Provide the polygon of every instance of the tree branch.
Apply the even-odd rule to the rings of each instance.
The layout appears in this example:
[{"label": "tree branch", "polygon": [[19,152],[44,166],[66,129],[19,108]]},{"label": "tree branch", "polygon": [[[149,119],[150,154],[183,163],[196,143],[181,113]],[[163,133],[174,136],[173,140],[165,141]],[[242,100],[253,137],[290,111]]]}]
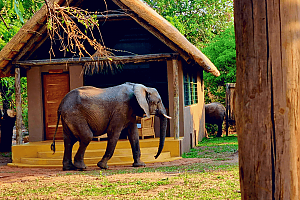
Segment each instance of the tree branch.
[{"label": "tree branch", "polygon": [[2,15],[2,13],[0,13],[0,17],[4,24],[8,30],[10,29],[6,22],[5,21]]}]

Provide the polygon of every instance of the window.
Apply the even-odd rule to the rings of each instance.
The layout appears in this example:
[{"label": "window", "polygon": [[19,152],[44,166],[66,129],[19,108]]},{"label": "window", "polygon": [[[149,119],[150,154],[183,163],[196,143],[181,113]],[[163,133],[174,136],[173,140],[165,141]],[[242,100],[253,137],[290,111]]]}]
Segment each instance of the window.
[{"label": "window", "polygon": [[197,84],[197,72],[184,72],[184,92],[185,106],[191,105],[193,104],[197,104],[198,102]]}]

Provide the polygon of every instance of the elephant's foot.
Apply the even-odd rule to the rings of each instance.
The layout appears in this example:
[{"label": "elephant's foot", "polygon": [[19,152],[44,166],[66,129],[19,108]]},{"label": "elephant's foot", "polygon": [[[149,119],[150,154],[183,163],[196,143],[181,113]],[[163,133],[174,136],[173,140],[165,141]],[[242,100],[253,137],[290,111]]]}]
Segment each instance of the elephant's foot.
[{"label": "elephant's foot", "polygon": [[99,161],[97,164],[98,167],[102,169],[108,169],[108,167],[107,162]]},{"label": "elephant's foot", "polygon": [[133,165],[131,166],[136,167],[144,167],[147,165],[143,162],[142,161],[138,162],[133,163]]},{"label": "elephant's foot", "polygon": [[78,169],[71,163],[67,163],[69,164],[63,164],[63,171],[73,171]]},{"label": "elephant's foot", "polygon": [[83,161],[80,161],[74,160],[74,165],[78,171],[79,170],[82,171],[86,169],[86,166]]}]

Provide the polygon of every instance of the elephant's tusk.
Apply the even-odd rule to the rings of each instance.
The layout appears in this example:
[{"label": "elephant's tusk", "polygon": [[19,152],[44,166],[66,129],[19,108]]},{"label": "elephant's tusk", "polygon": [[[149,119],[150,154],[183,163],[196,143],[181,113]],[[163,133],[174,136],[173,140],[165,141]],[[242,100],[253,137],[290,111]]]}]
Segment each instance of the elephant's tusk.
[{"label": "elephant's tusk", "polygon": [[171,119],[171,117],[166,115],[167,114],[163,114],[163,116],[169,119]]}]

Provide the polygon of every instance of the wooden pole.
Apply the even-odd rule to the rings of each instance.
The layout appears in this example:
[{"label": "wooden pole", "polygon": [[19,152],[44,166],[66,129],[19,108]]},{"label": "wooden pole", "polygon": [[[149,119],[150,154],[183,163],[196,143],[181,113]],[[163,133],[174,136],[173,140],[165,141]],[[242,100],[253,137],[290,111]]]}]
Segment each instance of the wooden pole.
[{"label": "wooden pole", "polygon": [[228,83],[226,85],[226,118],[225,116],[226,120],[225,118],[226,122],[226,136],[229,136],[229,132],[228,134],[229,128],[229,111],[230,103],[229,99],[230,91]]},{"label": "wooden pole", "polygon": [[174,139],[179,139],[179,88],[178,71],[178,61],[177,59],[173,59],[172,61],[173,69],[173,80],[174,98],[174,114],[173,118],[174,122]]},{"label": "wooden pole", "polygon": [[300,0],[262,0],[258,1],[240,0],[234,0],[237,61],[237,77],[236,90],[237,94],[236,119],[239,147],[239,160],[241,191],[242,199],[300,199],[300,113],[300,105],[299,101],[300,93],[300,67],[300,44],[299,40],[300,14]]},{"label": "wooden pole", "polygon": [[234,100],[235,92],[235,83],[227,83],[226,86],[226,136],[230,135],[229,134],[229,125],[232,125],[235,121],[234,112],[234,108],[235,98]]},{"label": "wooden pole", "polygon": [[21,91],[20,74],[20,69],[21,68],[17,67],[15,69],[15,86],[16,104],[16,144],[22,144],[22,127],[21,129],[22,123],[22,112],[21,95]]},{"label": "wooden pole", "polygon": [[174,59],[174,57],[178,57],[179,53],[162,53],[160,54],[151,54],[141,55],[119,56],[93,58],[91,57],[73,58],[60,58],[56,59],[32,60],[18,61],[13,64],[15,64],[24,67],[24,66],[28,66],[32,67],[33,66],[54,65],[67,64],[83,64],[88,62],[107,61],[120,62],[124,64],[125,63],[134,63],[149,62],[153,62],[164,61]]}]

